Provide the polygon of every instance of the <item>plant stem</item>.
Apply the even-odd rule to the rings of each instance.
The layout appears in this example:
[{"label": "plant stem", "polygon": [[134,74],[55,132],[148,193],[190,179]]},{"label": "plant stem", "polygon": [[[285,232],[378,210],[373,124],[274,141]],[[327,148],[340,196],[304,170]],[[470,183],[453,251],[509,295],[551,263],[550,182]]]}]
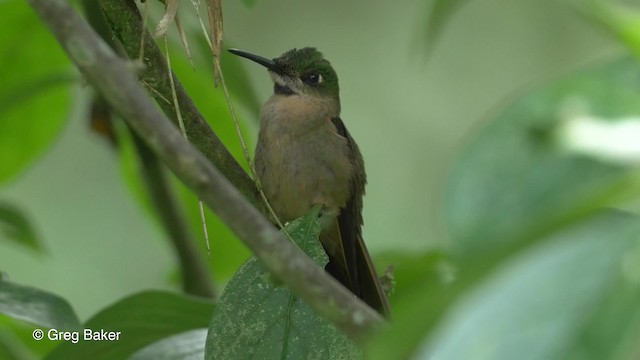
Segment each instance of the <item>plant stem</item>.
[{"label": "plant stem", "polygon": [[133,138],[140,161],[141,172],[147,186],[149,196],[159,217],[161,222],[165,229],[178,256],[182,278],[182,285],[185,293],[214,299],[216,296],[211,275],[200,253],[195,245],[195,241],[190,231],[179,204],[175,198],[162,165],[154,154],[137,134],[133,134]]}]

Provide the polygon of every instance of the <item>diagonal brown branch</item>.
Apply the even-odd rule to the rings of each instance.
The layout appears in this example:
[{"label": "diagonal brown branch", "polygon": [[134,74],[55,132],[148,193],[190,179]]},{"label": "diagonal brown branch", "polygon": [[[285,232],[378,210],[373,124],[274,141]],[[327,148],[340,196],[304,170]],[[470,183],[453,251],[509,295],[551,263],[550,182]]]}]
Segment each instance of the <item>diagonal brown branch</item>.
[{"label": "diagonal brown branch", "polygon": [[64,49],[87,79],[123,117],[165,164],[225,222],[254,253],[259,260],[276,276],[283,281],[318,312],[355,340],[363,340],[371,329],[384,323],[379,315],[331,277],[282,235],[273,226],[200,152],[184,139],[176,127],[159,111],[143,89],[125,61],[116,56],[113,52],[73,10],[64,0],[30,0],[31,4],[41,18],[50,28]]}]

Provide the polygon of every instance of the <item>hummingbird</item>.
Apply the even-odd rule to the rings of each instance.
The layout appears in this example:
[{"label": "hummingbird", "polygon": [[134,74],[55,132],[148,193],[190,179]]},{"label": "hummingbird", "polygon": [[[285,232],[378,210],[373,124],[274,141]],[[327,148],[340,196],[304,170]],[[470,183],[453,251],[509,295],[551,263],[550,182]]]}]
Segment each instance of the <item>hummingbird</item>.
[{"label": "hummingbird", "polygon": [[320,205],[322,210],[320,218],[323,228],[320,234],[320,240],[330,260],[325,270],[366,303],[384,316],[389,316],[390,311],[388,302],[362,237],[362,211],[366,180],[363,158],[357,145],[339,116],[341,108],[337,73],[319,51],[310,47],[293,49],[272,60],[255,54],[236,49],[228,49],[231,53],[246,58],[266,67],[274,85],[274,92],[261,109],[259,134],[255,154],[254,166],[265,195],[278,218],[284,222],[293,220],[304,215],[315,205]]}]

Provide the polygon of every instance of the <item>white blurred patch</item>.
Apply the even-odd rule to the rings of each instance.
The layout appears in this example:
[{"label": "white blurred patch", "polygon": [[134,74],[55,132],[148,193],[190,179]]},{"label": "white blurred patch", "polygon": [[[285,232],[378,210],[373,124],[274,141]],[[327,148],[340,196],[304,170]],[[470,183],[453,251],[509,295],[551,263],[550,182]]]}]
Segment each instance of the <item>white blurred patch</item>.
[{"label": "white blurred patch", "polygon": [[640,117],[613,118],[601,118],[590,115],[574,113],[564,117],[563,123],[558,130],[558,138],[562,147],[572,152],[578,153],[615,163],[627,165],[640,165]]}]

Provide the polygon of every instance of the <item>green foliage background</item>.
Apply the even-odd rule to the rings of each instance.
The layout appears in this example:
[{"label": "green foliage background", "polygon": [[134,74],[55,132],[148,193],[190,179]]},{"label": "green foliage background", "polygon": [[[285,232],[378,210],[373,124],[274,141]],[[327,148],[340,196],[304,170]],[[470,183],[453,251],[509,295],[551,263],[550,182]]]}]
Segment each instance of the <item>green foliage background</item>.
[{"label": "green foliage background", "polygon": [[[443,359],[629,359],[638,354],[640,288],[637,219],[628,213],[600,211],[607,205],[634,211],[638,191],[636,167],[565,151],[554,137],[560,126],[562,110],[577,96],[587,105],[585,112],[612,120],[640,115],[640,10],[623,1],[610,6],[598,1],[512,0],[364,2],[291,1],[224,2],[225,43],[272,58],[293,47],[315,46],[325,54],[340,75],[342,117],[364,154],[368,175],[364,236],[380,269],[393,262],[398,286],[391,297],[395,322],[367,350],[372,358],[389,359],[410,356]],[[56,294],[69,302],[84,324],[113,324],[150,338],[112,350],[122,358],[157,340],[167,340],[136,354],[140,358],[154,358],[166,344],[185,344],[185,356],[196,338],[198,351],[203,351],[209,304],[195,299],[171,300],[165,292],[133,294],[148,288],[177,290],[175,257],[160,228],[145,206],[131,158],[115,153],[106,141],[88,130],[87,115],[90,93],[47,31],[24,2],[2,1],[0,11],[11,20],[0,23],[0,269],[12,282]],[[194,70],[175,41],[171,51],[175,71],[213,127],[241,164],[245,164],[220,91],[212,88],[208,49],[184,11],[185,27],[193,32]],[[271,83],[264,70],[226,57],[223,64],[249,143],[254,144],[259,106],[271,93]],[[250,254],[210,212],[207,216],[213,246],[209,262],[219,290]],[[0,357],[23,352],[26,358],[46,353],[57,344],[28,342],[33,326],[0,315]],[[128,326],[119,310],[135,309],[138,300],[159,312],[190,311],[191,317],[168,320],[174,327],[162,333]],[[201,238],[196,199],[185,192],[183,204],[197,237]],[[0,298],[0,311],[44,327],[51,324],[16,315],[12,301]],[[68,320],[79,321],[55,298],[50,303]],[[157,329],[152,310],[139,321],[150,329]],[[39,290],[24,287],[13,293],[27,295]],[[65,359],[68,346],[51,354]]]}]

